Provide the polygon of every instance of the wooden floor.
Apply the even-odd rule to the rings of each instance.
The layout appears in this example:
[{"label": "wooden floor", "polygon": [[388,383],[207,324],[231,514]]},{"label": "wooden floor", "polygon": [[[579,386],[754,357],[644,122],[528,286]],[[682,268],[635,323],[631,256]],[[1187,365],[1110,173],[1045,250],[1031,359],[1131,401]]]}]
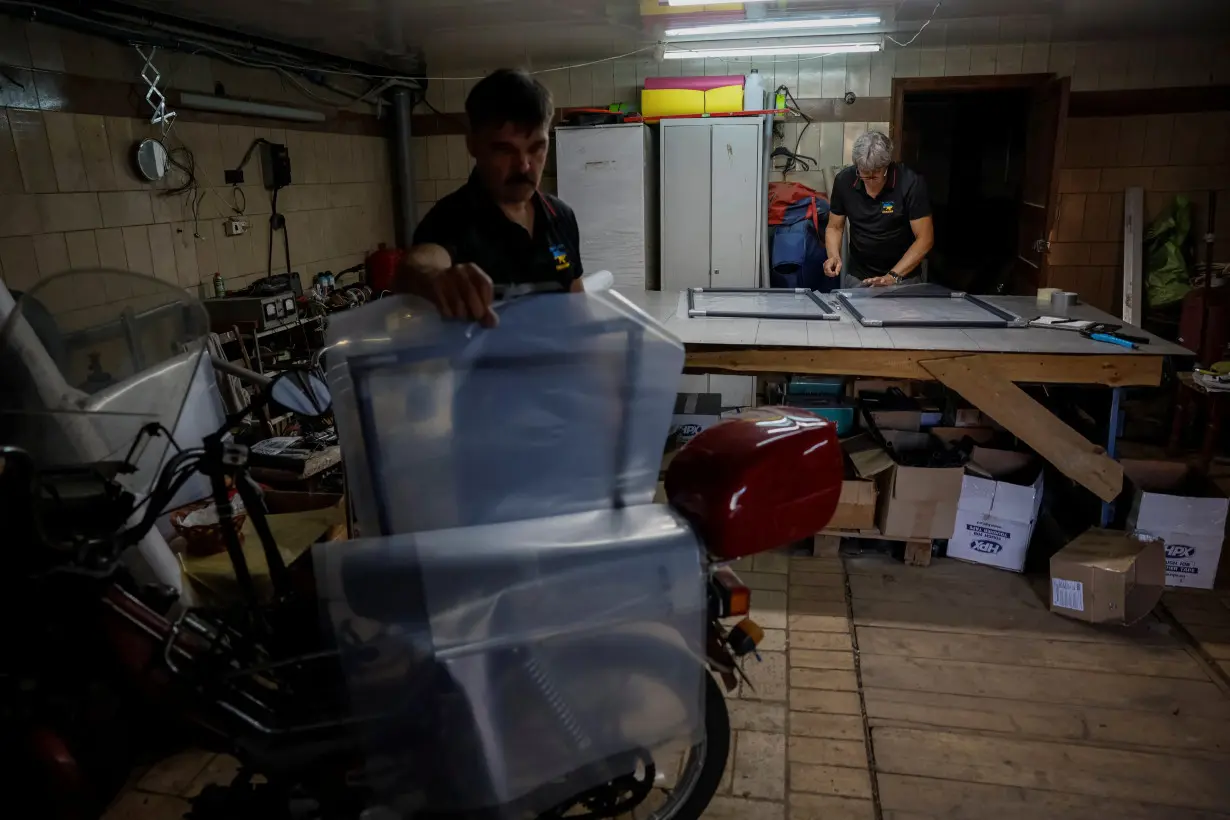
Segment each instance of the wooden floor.
[{"label": "wooden floor", "polygon": [[[1230,820],[1230,597],[1209,593],[1168,594],[1156,614],[1132,629],[1095,628],[1051,614],[1030,582],[1021,576],[938,558],[928,568],[911,568],[881,556],[795,558],[772,552],[740,562],[739,573],[753,589],[753,617],[767,629],[760,662],[748,659],[749,682],[728,700],[735,737],[722,788],[705,815],[711,820],[1152,820]],[[226,782],[235,769],[229,758],[185,751],[146,772],[105,817],[109,820],[167,820],[181,816],[188,797],[209,782]]]},{"label": "wooden floor", "polygon": [[1167,594],[1164,609],[1132,629],[1095,628],[1051,614],[1030,582],[1020,576],[940,559],[927,568],[910,568],[881,556],[788,559],[777,555],[754,558],[745,578],[767,592],[753,594],[754,616],[785,632],[770,636],[783,653],[768,652],[733,706],[737,730],[730,791],[711,808],[708,816],[803,820],[988,820],[1069,820],[1104,817],[1138,820],[1207,820],[1230,817],[1230,599],[1210,593]]}]

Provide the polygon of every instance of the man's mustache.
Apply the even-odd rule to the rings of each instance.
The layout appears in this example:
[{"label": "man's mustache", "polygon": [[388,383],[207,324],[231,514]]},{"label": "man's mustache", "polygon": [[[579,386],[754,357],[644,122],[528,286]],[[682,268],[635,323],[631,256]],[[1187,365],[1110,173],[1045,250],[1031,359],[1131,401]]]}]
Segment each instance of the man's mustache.
[{"label": "man's mustache", "polygon": [[515,175],[507,178],[505,183],[506,185],[525,184],[532,186],[536,185],[535,181],[530,177],[520,174]]}]

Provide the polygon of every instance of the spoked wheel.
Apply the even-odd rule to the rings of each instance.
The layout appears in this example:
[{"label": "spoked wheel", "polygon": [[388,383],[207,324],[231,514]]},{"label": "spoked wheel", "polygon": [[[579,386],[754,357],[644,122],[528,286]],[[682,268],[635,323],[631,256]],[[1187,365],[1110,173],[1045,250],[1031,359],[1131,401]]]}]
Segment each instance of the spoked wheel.
[{"label": "spoked wheel", "polygon": [[596,787],[541,816],[545,820],[575,820],[623,817],[632,820],[695,820],[701,816],[719,787],[729,754],[730,726],[725,698],[712,676],[706,674],[705,695],[705,738],[689,748],[670,747],[636,752],[630,762],[634,768],[631,773]]}]

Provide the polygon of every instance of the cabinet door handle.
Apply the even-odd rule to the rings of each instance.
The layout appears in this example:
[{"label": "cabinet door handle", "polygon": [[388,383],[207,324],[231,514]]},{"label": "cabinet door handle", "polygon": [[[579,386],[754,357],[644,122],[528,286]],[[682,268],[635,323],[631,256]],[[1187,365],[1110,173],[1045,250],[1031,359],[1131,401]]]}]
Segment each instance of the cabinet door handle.
[{"label": "cabinet door handle", "polygon": [[713,273],[714,275],[718,275],[720,274],[720,270],[714,270]]}]

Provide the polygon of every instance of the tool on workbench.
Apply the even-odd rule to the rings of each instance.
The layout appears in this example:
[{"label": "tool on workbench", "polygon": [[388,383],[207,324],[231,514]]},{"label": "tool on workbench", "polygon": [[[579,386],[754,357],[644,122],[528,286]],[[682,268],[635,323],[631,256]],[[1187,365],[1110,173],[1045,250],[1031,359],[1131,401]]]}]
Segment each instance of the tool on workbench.
[{"label": "tool on workbench", "polygon": [[1073,320],[1066,317],[1040,316],[1029,322],[1030,326],[1044,328],[1076,331],[1087,337],[1093,337],[1100,334],[1113,337],[1120,342],[1129,342],[1137,345],[1150,343],[1148,336],[1129,334],[1121,331],[1122,325],[1085,320]]},{"label": "tool on workbench", "polygon": [[1133,350],[1138,349],[1140,345],[1114,334],[1101,332],[1095,332],[1086,330],[1081,332],[1082,336],[1093,340],[1113,344]]}]

